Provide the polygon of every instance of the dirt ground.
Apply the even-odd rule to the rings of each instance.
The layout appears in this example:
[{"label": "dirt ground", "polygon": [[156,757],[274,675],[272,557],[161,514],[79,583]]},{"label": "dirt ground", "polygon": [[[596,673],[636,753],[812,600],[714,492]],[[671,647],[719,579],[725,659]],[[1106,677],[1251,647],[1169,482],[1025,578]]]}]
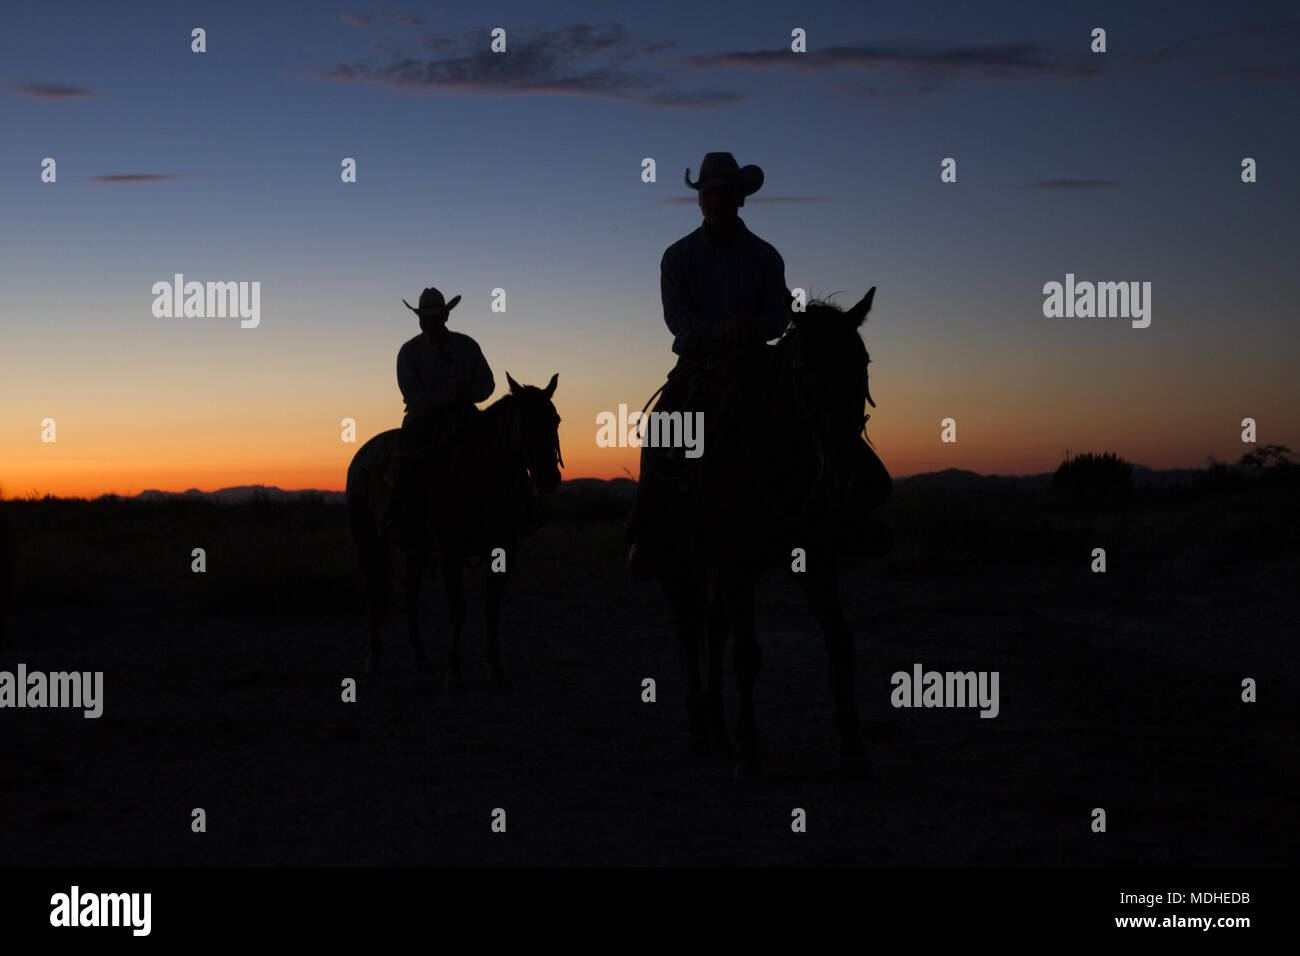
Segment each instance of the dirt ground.
[{"label": "dirt ground", "polygon": [[[978,541],[954,544],[952,560],[903,538],[894,556],[848,569],[843,582],[849,620],[856,634],[858,694],[873,775],[866,781],[843,781],[835,772],[824,651],[814,623],[789,575],[773,574],[760,594],[759,623],[764,659],[757,700],[763,773],[734,781],[728,755],[691,756],[670,623],[658,588],[627,579],[616,521],[553,524],[525,543],[504,609],[502,648],[512,685],[504,693],[490,686],[481,663],[481,609],[471,604],[465,685],[444,693],[440,675],[417,675],[395,629],[379,676],[361,676],[365,624],[356,576],[342,563],[304,614],[289,554],[244,555],[273,606],[249,611],[234,600],[163,599],[128,544],[114,559],[117,582],[108,596],[64,581],[65,601],[34,585],[41,574],[87,576],[104,556],[74,559],[70,535],[103,550],[85,531],[27,528],[49,544],[28,578],[31,598],[15,610],[0,669],[105,671],[105,714],[96,720],[56,710],[0,710],[0,864],[904,864],[1284,864],[1297,854],[1296,641],[1300,619],[1295,548],[1231,549],[1189,539],[1113,551],[1107,575],[1092,574],[1070,539],[980,562]],[[983,720],[975,709],[894,709],[889,676],[918,662],[927,669],[999,671],[1000,714]],[[446,640],[441,594],[431,594],[423,607],[426,648],[440,662]],[[319,532],[344,563],[349,542],[331,518]],[[357,703],[341,702],[341,680],[357,678]],[[640,700],[645,676],[658,681],[658,702]],[[1258,681],[1258,703],[1240,700],[1245,677]],[[191,833],[191,809],[206,810],[207,832]],[[793,809],[806,810],[807,833],[791,832]],[[1107,811],[1106,833],[1091,832],[1095,807]],[[493,809],[506,810],[506,833],[491,832]],[[728,669],[728,719],[734,719],[735,691]]]}]

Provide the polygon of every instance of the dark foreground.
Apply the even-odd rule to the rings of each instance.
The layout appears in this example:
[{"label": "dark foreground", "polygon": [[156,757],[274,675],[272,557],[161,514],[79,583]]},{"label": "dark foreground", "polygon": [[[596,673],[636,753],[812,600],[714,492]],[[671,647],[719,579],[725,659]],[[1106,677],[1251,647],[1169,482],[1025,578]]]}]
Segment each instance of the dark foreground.
[{"label": "dark foreground", "polygon": [[[592,498],[557,503],[555,519],[524,547],[503,615],[503,656],[513,684],[504,694],[476,675],[482,613],[474,605],[466,638],[471,678],[448,694],[439,675],[416,675],[395,631],[380,676],[362,677],[364,610],[342,509],[325,505],[92,502],[8,502],[20,569],[0,670],[104,670],[104,716],[92,721],[72,711],[0,709],[0,864],[968,864],[1282,864],[1296,859],[1297,741],[1293,719],[1300,612],[1296,492],[1284,488],[1150,493],[1123,509],[1083,514],[1018,490],[959,492],[901,486],[886,510],[901,540],[893,555],[845,571],[844,597],[857,640],[859,699],[874,779],[848,782],[835,775],[823,645],[789,575],[772,575],[760,596],[760,637],[765,653],[757,700],[764,775],[735,782],[727,755],[691,756],[670,625],[658,590],[625,577],[617,503]],[[893,709],[889,675],[917,663],[928,669],[1000,672],[1000,714],[981,720],[976,709]],[[441,595],[426,605],[426,647],[437,661],[444,647]],[[207,548],[208,573],[190,573],[190,548]],[[1091,548],[1107,548],[1108,573],[1090,573]],[[341,702],[341,680],[358,679],[357,703]],[[1242,703],[1242,679],[1258,681],[1258,703]],[[658,702],[641,702],[643,678],[658,681]],[[207,833],[190,832],[193,808],[206,810]],[[507,833],[491,832],[493,809],[506,810]],[[791,832],[793,809],[806,810],[807,833]],[[1106,809],[1106,833],[1091,831],[1096,807]]]}]

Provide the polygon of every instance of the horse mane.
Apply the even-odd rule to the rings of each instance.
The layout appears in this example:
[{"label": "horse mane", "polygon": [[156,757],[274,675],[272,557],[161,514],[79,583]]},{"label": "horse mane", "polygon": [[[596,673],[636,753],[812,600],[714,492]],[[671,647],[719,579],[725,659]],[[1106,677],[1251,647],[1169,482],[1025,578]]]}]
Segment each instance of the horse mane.
[{"label": "horse mane", "polygon": [[[833,296],[841,293],[837,291],[823,296],[816,296],[809,299],[805,305],[805,312],[822,313],[830,313],[836,315],[845,315],[845,309],[840,305],[832,300]],[[794,321],[790,321],[778,340],[777,344],[784,344],[786,340],[798,327]]]},{"label": "horse mane", "polygon": [[816,297],[810,298],[807,305],[815,308],[819,310],[828,310],[840,313],[844,311],[843,307],[831,300],[834,296],[842,293],[838,291],[829,294],[823,297]]},{"label": "horse mane", "polygon": [[494,416],[502,416],[513,410],[518,401],[517,396],[512,393],[507,393],[483,409],[483,414],[494,414]]}]

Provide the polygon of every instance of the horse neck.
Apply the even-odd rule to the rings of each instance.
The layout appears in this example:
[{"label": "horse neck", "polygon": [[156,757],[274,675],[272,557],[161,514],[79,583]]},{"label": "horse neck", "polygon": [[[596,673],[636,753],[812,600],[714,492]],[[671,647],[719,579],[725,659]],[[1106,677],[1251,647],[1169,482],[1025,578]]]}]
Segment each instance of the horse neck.
[{"label": "horse neck", "polygon": [[761,419],[765,422],[764,430],[774,438],[798,431],[799,422],[793,410],[800,399],[795,393],[795,386],[791,368],[793,357],[793,341],[784,337],[775,346],[758,353],[756,373],[749,378],[753,394],[746,396],[746,403],[757,412],[751,419]]},{"label": "horse neck", "polygon": [[512,395],[506,395],[483,410],[484,449],[487,453],[486,460],[489,470],[502,475],[513,474],[523,467],[517,468],[511,453],[516,442],[520,441],[518,414],[518,399]]},{"label": "horse neck", "polygon": [[776,346],[765,346],[737,359],[730,373],[731,380],[714,402],[711,417],[725,437],[715,438],[715,459],[725,462],[719,472],[745,471],[757,468],[768,474],[774,467],[781,471],[792,449],[806,441],[806,428],[795,414],[793,403],[799,399],[793,394],[790,370],[790,344],[784,340]]},{"label": "horse neck", "polygon": [[771,458],[757,463],[758,467],[767,467],[772,473],[789,477],[802,475],[815,452],[815,438],[811,432],[807,414],[815,414],[815,410],[807,408],[808,399],[802,392],[793,367],[796,345],[794,336],[785,336],[775,346],[762,353],[762,363],[748,379],[752,394],[745,396],[744,405],[753,412],[745,417],[748,426],[756,430],[755,441],[746,445],[754,455],[753,449],[766,449]]}]

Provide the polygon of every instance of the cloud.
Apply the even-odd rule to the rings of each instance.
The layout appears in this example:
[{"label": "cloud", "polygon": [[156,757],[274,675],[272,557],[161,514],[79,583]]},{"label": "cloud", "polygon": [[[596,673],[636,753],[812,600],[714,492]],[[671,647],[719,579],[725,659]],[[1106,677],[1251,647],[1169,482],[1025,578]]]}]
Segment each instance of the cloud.
[{"label": "cloud", "polygon": [[786,70],[804,72],[857,70],[872,73],[873,82],[845,87],[846,91],[859,97],[891,103],[929,95],[947,86],[965,79],[1018,80],[1049,78],[1075,79],[1101,74],[1101,62],[1078,58],[1067,61],[1037,43],[1014,42],[982,45],[929,45],[913,43],[883,43],[874,45],[826,47],[798,55],[787,48],[680,57],[677,61],[692,69]]},{"label": "cloud", "polygon": [[1217,80],[1243,80],[1264,83],[1289,82],[1300,79],[1300,64],[1278,67],[1267,67],[1263,66],[1232,68],[1219,70],[1209,73],[1207,78]]},{"label": "cloud", "polygon": [[[639,103],[653,107],[681,109],[715,108],[742,101],[744,93],[712,89],[679,89],[662,73],[627,65],[636,60],[671,47],[670,43],[639,43],[619,25],[577,24],[524,37],[515,31],[507,34],[507,53],[500,54],[489,51],[487,30],[465,34],[458,51],[431,57],[392,56],[377,65],[358,62],[336,64],[316,77],[328,81],[374,84],[402,92],[439,90],[496,94],[523,94],[578,96]],[[434,54],[457,41],[440,37],[421,38],[421,45]]]},{"label": "cloud", "polygon": [[688,91],[669,90],[655,93],[646,98],[646,102],[659,106],[681,108],[711,108],[733,104],[746,100],[746,95],[732,91],[710,90]]},{"label": "cloud", "polygon": [[680,61],[693,68],[722,68],[819,70],[834,67],[902,71],[921,70],[950,77],[962,74],[974,74],[996,78],[1013,78],[1025,76],[1088,75],[1100,72],[1100,65],[1082,59],[1066,65],[1039,44],[1025,42],[987,45],[952,46],[891,43],[868,46],[847,46],[829,47],[798,54],[786,49],[682,57]]},{"label": "cloud", "polygon": [[121,175],[103,175],[90,177],[88,181],[99,183],[129,183],[166,181],[184,178],[189,174],[123,174]]},{"label": "cloud", "polygon": [[[830,197],[818,196],[772,196],[766,197],[750,196],[745,199],[746,205],[757,203],[761,204],[768,203],[794,203],[830,201]],[[685,196],[681,197],[670,197],[657,200],[660,204],[683,205],[696,205],[698,200],[695,196]]]},{"label": "cloud", "polygon": [[82,88],[63,85],[36,83],[26,83],[12,86],[8,90],[15,95],[22,95],[45,100],[60,100],[97,97],[101,94]]},{"label": "cloud", "polygon": [[1245,24],[1217,31],[1211,36],[1186,37],[1173,40],[1156,50],[1138,55],[1137,62],[1144,66],[1159,68],[1186,64],[1196,68],[1196,79],[1212,81],[1288,82],[1300,79],[1300,62],[1295,59],[1296,42],[1300,37],[1300,18],[1267,23]]},{"label": "cloud", "polygon": [[365,29],[373,29],[375,26],[373,19],[367,16],[347,13],[340,13],[340,19],[347,24]]},{"label": "cloud", "polygon": [[398,15],[395,20],[399,25],[411,28],[418,28],[427,22],[426,18],[417,16],[407,15]]},{"label": "cloud", "polygon": [[1082,179],[1059,179],[1055,180],[1039,181],[1028,184],[1031,188],[1086,188],[1115,187],[1121,184],[1117,181]]}]

